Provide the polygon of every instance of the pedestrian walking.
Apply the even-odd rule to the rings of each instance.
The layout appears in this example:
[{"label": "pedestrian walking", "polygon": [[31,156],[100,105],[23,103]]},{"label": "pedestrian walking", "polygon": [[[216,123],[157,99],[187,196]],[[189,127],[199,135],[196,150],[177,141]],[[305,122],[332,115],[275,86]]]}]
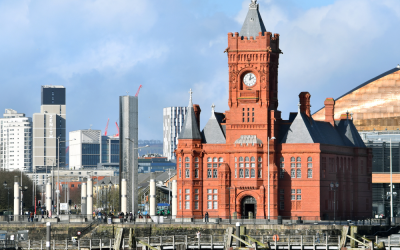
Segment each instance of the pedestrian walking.
[{"label": "pedestrian walking", "polygon": [[205,222],[208,222],[209,215],[207,211],[205,214]]},{"label": "pedestrian walking", "polygon": [[318,231],[316,234],[316,243],[320,243],[320,235]]}]

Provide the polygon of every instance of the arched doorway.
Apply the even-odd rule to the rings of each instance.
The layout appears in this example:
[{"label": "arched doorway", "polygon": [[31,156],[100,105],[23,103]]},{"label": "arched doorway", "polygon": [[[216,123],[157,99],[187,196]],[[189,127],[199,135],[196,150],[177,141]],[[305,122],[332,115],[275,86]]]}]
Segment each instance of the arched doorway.
[{"label": "arched doorway", "polygon": [[256,213],[257,203],[255,198],[251,196],[247,196],[243,198],[241,202],[242,211],[242,218],[248,218],[249,216],[249,212],[252,212],[253,214],[253,218],[256,218]]}]

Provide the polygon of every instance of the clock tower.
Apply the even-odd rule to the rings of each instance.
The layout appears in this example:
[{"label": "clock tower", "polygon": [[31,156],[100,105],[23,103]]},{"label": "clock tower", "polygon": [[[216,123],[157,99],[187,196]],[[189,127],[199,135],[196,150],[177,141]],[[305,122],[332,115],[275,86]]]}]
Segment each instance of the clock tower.
[{"label": "clock tower", "polygon": [[255,135],[261,140],[266,142],[268,137],[275,137],[275,132],[274,125],[276,118],[280,118],[280,113],[277,109],[278,105],[278,91],[277,87],[279,55],[281,51],[279,48],[279,35],[266,31],[263,21],[259,12],[259,6],[256,0],[252,0],[249,10],[240,33],[228,33],[228,47],[226,50],[228,56],[229,72],[229,98],[228,103],[230,110],[226,112],[227,138],[227,143],[232,143],[241,135]]}]

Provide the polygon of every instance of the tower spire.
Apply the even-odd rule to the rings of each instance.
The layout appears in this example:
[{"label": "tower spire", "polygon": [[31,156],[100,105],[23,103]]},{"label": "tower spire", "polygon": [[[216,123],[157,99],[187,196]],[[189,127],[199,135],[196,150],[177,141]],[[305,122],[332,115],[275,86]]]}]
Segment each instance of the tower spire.
[{"label": "tower spire", "polygon": [[261,16],[259,12],[259,5],[256,0],[251,0],[251,2],[249,6],[249,10],[241,30],[240,32],[240,36],[246,36],[249,40],[251,36],[254,38],[259,35],[259,31],[263,33],[267,31],[266,30]]}]

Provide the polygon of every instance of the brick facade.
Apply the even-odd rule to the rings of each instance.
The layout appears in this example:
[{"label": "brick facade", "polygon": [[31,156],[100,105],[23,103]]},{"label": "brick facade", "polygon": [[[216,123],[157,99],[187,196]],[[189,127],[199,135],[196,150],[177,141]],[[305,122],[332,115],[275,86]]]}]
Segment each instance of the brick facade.
[{"label": "brick facade", "polygon": [[[333,193],[328,186],[332,182],[339,182],[339,188],[336,193],[337,217],[371,216],[371,154],[365,147],[345,146],[345,137],[340,135],[340,143],[332,144],[314,143],[290,143],[288,132],[284,132],[296,122],[292,119],[283,120],[278,109],[278,65],[280,52],[279,45],[279,35],[260,31],[256,37],[241,37],[238,32],[228,34],[228,46],[226,50],[229,68],[229,110],[223,114],[213,112],[220,126],[212,127],[207,124],[201,133],[201,137],[180,137],[176,151],[177,161],[178,207],[177,217],[201,217],[207,212],[212,217],[227,218],[235,212],[242,218],[247,217],[251,211],[258,218],[268,218],[268,180],[269,178],[270,196],[269,216],[276,220],[277,215],[288,216],[300,216],[318,218],[333,217]],[[301,92],[299,112],[290,114],[299,118],[303,117],[306,126],[317,127],[310,114],[310,93]],[[328,116],[325,123],[317,126],[329,126],[332,131],[340,133],[340,126],[352,126],[352,120],[335,121]],[[218,127],[225,136],[225,142],[211,143],[213,134]],[[247,73],[253,73],[257,79],[255,84],[251,86],[246,85],[243,80]],[[200,111],[193,116],[199,121]],[[192,128],[199,129],[198,125],[193,124]],[[334,112],[334,102],[330,111]],[[195,112],[192,107],[187,112]],[[195,109],[201,109],[196,105]]]}]

